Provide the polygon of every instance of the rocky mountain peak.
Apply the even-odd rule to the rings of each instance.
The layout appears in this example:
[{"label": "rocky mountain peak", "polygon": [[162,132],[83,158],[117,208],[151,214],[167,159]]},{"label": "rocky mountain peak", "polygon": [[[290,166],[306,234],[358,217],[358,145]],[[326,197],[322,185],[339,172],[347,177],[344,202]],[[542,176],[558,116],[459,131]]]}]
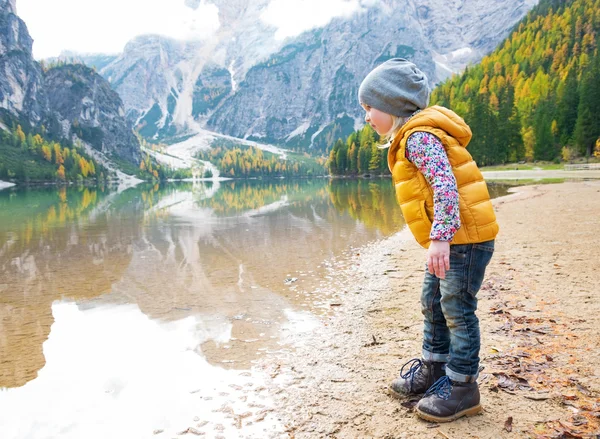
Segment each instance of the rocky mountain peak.
[{"label": "rocky mountain peak", "polygon": [[49,98],[49,103],[63,130],[62,137],[69,137],[77,136],[97,150],[109,155],[118,155],[134,163],[138,163],[140,159],[139,146],[136,138],[124,117],[125,113],[123,104],[117,93],[111,89],[109,83],[91,69],[83,65],[66,65],[49,69],[45,75],[45,85]]},{"label": "rocky mountain peak", "polygon": [[24,22],[16,14],[16,0],[0,0],[0,73],[0,115],[5,120],[27,121],[32,128],[43,125],[51,138],[73,140],[76,136],[98,150],[107,154],[118,156],[138,165],[140,157],[139,143],[124,116],[125,112],[121,98],[111,89],[110,84],[93,70],[82,65],[66,65],[53,68],[45,72],[37,61],[33,60],[32,51],[33,41]]},{"label": "rocky mountain peak", "polygon": [[8,13],[17,14],[16,7],[16,0],[0,0],[0,12]]},{"label": "rocky mountain peak", "polygon": [[23,52],[27,55],[31,55],[32,51],[33,40],[30,36],[25,24],[16,14],[16,0],[0,0],[0,55],[13,51]]},{"label": "rocky mountain peak", "polygon": [[267,7],[271,0],[212,0],[212,3],[218,7],[219,11],[219,18],[221,25],[228,26],[242,20],[253,17],[258,18],[258,15]]}]

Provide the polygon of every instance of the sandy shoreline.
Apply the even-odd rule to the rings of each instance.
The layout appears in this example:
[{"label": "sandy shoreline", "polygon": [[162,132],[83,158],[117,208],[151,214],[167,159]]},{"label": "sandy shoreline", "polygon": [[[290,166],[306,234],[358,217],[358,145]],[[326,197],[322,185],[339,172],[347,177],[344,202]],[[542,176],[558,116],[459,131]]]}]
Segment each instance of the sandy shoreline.
[{"label": "sandy shoreline", "polygon": [[600,175],[600,170],[579,170],[575,171],[555,170],[506,170],[504,171],[483,171],[482,173],[485,179],[490,181],[499,180],[523,180],[564,179],[597,179]]},{"label": "sandy shoreline", "polygon": [[400,402],[389,397],[385,388],[404,363],[420,353],[422,321],[419,297],[425,253],[405,231],[347,254],[335,262],[331,289],[332,315],[323,319],[323,327],[299,338],[297,349],[263,366],[273,377],[271,392],[281,408],[282,421],[288,426],[288,437],[301,438],[327,437],[344,438],[452,438],[591,437],[600,430],[600,373],[597,366],[600,355],[600,304],[596,287],[600,277],[596,266],[600,258],[600,180],[518,188],[516,193],[494,201],[502,233],[497,238],[495,254],[478,297],[482,336],[481,360],[485,368],[480,379],[484,414],[440,426],[418,421],[410,407],[410,401]]}]

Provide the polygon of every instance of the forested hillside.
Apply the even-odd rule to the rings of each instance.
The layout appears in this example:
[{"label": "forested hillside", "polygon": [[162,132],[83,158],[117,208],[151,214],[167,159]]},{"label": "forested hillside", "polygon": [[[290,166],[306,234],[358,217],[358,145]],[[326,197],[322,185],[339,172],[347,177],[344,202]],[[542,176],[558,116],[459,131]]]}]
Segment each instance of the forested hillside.
[{"label": "forested hillside", "polygon": [[[589,156],[600,151],[600,63],[598,34],[600,29],[600,0],[541,0],[505,41],[478,65],[469,67],[462,73],[441,84],[432,92],[431,105],[438,104],[452,109],[462,116],[472,128],[473,138],[468,148],[478,164],[482,166],[526,160],[568,161],[578,156]],[[373,135],[367,139],[356,133],[344,142],[338,141],[331,150],[329,163],[330,173],[334,175],[362,174],[369,170],[380,169],[376,163],[361,163],[351,145],[355,143],[365,150],[375,151],[377,140]]]},{"label": "forested hillside", "polygon": [[329,153],[329,158],[327,163],[329,171],[331,175],[374,175],[389,174],[387,163],[387,150],[378,148],[380,141],[378,134],[367,124],[360,130],[353,133],[347,138],[345,142],[339,139]]},{"label": "forested hillside", "polygon": [[484,165],[524,160],[548,160],[567,159],[576,155],[591,155],[600,136],[600,59],[598,55],[598,32],[600,28],[600,0],[542,0],[501,46],[478,65],[469,68],[461,75],[456,76],[439,86],[433,93],[431,102],[452,108],[471,125],[474,136],[469,148],[478,163]]},{"label": "forested hillside", "polygon": [[0,129],[0,180],[10,180],[18,182],[54,181],[81,181],[88,179],[103,181],[110,177],[107,169],[93,159],[81,149],[72,144],[68,146],[63,146],[57,142],[48,140],[38,133],[25,133],[19,124],[13,133]]}]

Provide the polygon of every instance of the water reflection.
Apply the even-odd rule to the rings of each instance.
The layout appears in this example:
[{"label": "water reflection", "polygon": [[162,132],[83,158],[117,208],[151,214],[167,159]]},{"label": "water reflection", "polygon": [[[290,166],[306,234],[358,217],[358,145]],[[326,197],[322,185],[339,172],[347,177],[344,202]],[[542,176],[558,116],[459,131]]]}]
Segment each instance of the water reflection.
[{"label": "water reflection", "polygon": [[[54,300],[64,297],[79,299],[91,298],[110,291],[112,285],[128,262],[128,254],[122,240],[111,234],[107,222],[102,220],[92,223],[88,220],[105,193],[100,189],[68,189],[64,187],[58,190],[29,190],[17,192],[0,193],[0,310],[0,386],[13,387],[21,386],[36,376],[37,370],[45,364],[41,345],[48,336],[53,320],[50,306]],[[132,232],[126,228],[118,236]]]},{"label": "water reflection", "polygon": [[[226,342],[216,337],[205,339],[200,349],[210,363],[242,369],[273,346],[282,325],[290,322],[283,309],[294,310],[311,303],[301,293],[323,277],[322,262],[347,248],[402,228],[401,216],[389,191],[389,182],[299,180],[291,182],[227,182],[221,185],[183,184],[144,186],[117,193],[101,188],[47,188],[0,192],[0,326],[0,387],[20,387],[35,377],[47,360],[41,350],[53,324],[52,303],[57,300],[75,300],[77,304],[91,307],[109,304],[135,304],[148,318],[174,321],[197,315],[208,332],[230,325],[232,333]],[[300,279],[292,286],[285,286],[283,280],[291,276]]]},{"label": "water reflection", "polygon": [[[235,414],[249,413],[247,406],[265,407],[261,382],[235,372],[210,366],[196,351],[201,343],[209,338],[228,339],[231,327],[227,325],[206,331],[198,317],[190,317],[168,324],[147,318],[135,305],[87,307],[70,303],[56,303],[51,306],[55,321],[49,339],[43,344],[47,364],[40,372],[37,379],[18,389],[0,395],[0,429],[3,438],[98,438],[119,437],[142,438],[152,437],[154,432],[176,433],[191,424],[200,432],[199,425],[214,432],[215,426],[235,423]],[[268,437],[268,432],[281,430],[281,426],[263,421],[259,424],[245,426],[244,435],[252,434],[256,437]],[[234,388],[245,389],[237,398],[229,394]],[[258,409],[245,417],[256,419]],[[213,410],[225,406],[228,410]]]}]

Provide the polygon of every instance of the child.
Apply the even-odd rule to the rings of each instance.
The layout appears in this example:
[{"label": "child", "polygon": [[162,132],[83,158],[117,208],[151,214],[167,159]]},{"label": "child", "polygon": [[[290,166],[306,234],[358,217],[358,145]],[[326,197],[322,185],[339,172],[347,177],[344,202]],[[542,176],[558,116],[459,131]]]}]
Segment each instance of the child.
[{"label": "child", "polygon": [[476,297],[494,249],[494,240],[499,230],[486,184],[481,173],[466,148],[471,138],[471,130],[457,114],[441,106],[428,107],[429,91],[426,77],[413,63],[396,57],[385,62],[368,74],[359,88],[359,102],[366,112],[365,120],[380,134],[389,138],[388,162],[398,200],[405,220],[420,245],[428,249],[421,301],[424,318],[424,335],[421,359],[413,359],[404,365],[398,378],[390,385],[390,393],[395,396],[425,394],[416,407],[417,414],[423,419],[434,422],[447,422],[482,411],[478,386],[480,336]]}]

